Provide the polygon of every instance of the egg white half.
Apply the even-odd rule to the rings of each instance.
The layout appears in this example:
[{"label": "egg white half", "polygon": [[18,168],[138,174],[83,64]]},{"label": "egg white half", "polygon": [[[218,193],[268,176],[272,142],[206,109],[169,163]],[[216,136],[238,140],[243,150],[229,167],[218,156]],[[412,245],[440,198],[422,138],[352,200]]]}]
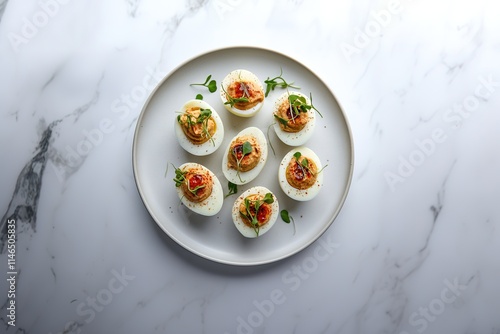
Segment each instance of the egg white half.
[{"label": "egg white half", "polygon": [[[316,113],[314,109],[310,109],[307,113],[309,117],[309,120],[301,131],[293,133],[294,132],[287,132],[282,130],[279,124],[279,122],[273,115],[274,124],[273,126],[278,137],[284,144],[291,146],[299,146],[305,144],[312,136],[314,131],[316,118]],[[311,103],[309,98],[303,94],[296,92],[284,92],[276,101],[273,110],[273,114],[277,113],[278,108],[283,102],[287,100],[289,95],[296,95],[304,97],[306,99],[307,105]]]},{"label": "egg white half", "polygon": [[223,123],[217,111],[206,102],[201,100],[190,100],[183,105],[181,109],[181,114],[185,113],[187,109],[194,107],[205,109],[210,109],[212,112],[212,116],[216,125],[216,130],[211,139],[202,144],[194,144],[187,138],[182,129],[182,127],[177,120],[177,115],[176,113],[174,128],[176,137],[181,147],[191,154],[198,156],[203,156],[208,155],[214,152],[219,148],[223,141],[224,135],[224,128]]},{"label": "egg white half", "polygon": [[199,168],[208,172],[212,178],[213,182],[212,192],[209,197],[202,201],[198,203],[190,201],[185,197],[183,192],[180,186],[176,188],[177,193],[182,203],[188,208],[194,212],[201,215],[206,216],[212,216],[218,213],[221,209],[223,205],[224,195],[221,183],[220,182],[213,172],[201,164],[189,162],[177,167],[182,170],[186,170],[195,168]]},{"label": "egg white half", "polygon": [[[268,154],[267,140],[263,132],[259,128],[255,127],[248,127],[243,130],[236,135],[229,143],[224,153],[222,161],[222,170],[227,180],[233,183],[238,185],[242,185],[247,183],[255,179],[260,173],[264,167],[267,160]],[[261,151],[261,156],[259,161],[257,165],[252,169],[246,172],[239,172],[239,178],[237,170],[229,168],[227,167],[228,159],[228,153],[230,149],[231,144],[236,138],[245,135],[249,135],[254,137],[257,141],[260,147]]]},{"label": "egg white half", "polygon": [[[285,155],[280,164],[278,172],[278,178],[280,186],[284,193],[291,198],[298,201],[307,201],[311,200],[318,195],[323,185],[324,175],[324,171],[321,171],[322,165],[320,160],[318,156],[310,149],[306,147],[299,147],[293,149]],[[301,190],[293,187],[289,184],[286,178],[286,170],[289,163],[291,159],[295,159],[294,154],[299,151],[303,156],[313,160],[317,167],[317,170],[322,172],[320,172],[317,176],[316,182],[310,188]]]},{"label": "egg white half", "polygon": [[[242,69],[238,69],[229,73],[223,80],[221,84],[226,92],[231,83],[241,80],[249,81],[253,82],[264,91],[262,84],[256,75],[251,72],[247,70]],[[225,108],[230,112],[238,116],[243,117],[251,117],[255,115],[263,107],[264,101],[251,108],[247,110],[238,109],[234,106],[232,107],[228,104],[224,104]],[[222,88],[220,90],[220,96],[223,103],[226,103],[228,100],[225,92],[224,92]]]},{"label": "egg white half", "polygon": [[[233,222],[240,233],[244,236],[248,238],[254,238],[259,237],[268,232],[272,227],[275,223],[278,217],[279,213],[279,204],[276,196],[268,189],[264,187],[260,186],[256,186],[249,189],[241,194],[236,200],[233,206],[232,213]],[[239,212],[239,207],[246,197],[254,194],[258,194],[263,196],[267,193],[272,193],[274,200],[274,202],[270,204],[272,209],[271,217],[268,222],[259,228],[259,234],[258,236],[253,228],[245,224],[242,219]]]}]

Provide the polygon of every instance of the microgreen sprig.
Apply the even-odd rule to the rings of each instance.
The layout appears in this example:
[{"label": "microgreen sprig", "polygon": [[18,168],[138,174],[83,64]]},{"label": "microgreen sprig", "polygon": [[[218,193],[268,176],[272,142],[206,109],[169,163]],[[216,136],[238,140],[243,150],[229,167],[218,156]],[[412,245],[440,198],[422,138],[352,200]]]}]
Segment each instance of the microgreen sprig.
[{"label": "microgreen sprig", "polygon": [[185,175],[188,173],[176,167],[172,163],[172,165],[174,168],[175,172],[175,176],[173,180],[175,182],[175,186],[178,187],[182,185],[186,180]]},{"label": "microgreen sprig", "polygon": [[305,170],[309,171],[312,175],[317,175],[323,171],[328,165],[325,165],[322,169],[315,173],[310,169],[309,164],[309,160],[306,158],[302,159],[302,160],[300,163],[299,160],[302,155],[301,152],[297,151],[299,152],[294,153],[293,157],[294,156],[297,162],[297,165],[301,168],[302,172],[305,172]]},{"label": "microgreen sprig", "polygon": [[247,97],[235,98],[234,98],[228,94],[223,85],[221,85],[223,91],[226,95],[228,100],[223,104],[228,105],[230,105],[230,107],[234,107],[234,104],[238,103],[242,103],[249,102],[249,100]]},{"label": "microgreen sprig", "polygon": [[[172,164],[174,168],[175,172],[175,176],[173,180],[175,182],[175,186],[178,187],[185,183],[187,187],[188,191],[189,191],[194,195],[196,196],[198,190],[203,188],[207,186],[205,184],[197,186],[193,189],[190,188],[189,182],[187,182],[186,176],[187,172],[182,170],[181,169],[176,167]],[[167,165],[167,169],[168,171],[168,167]]]},{"label": "microgreen sprig", "polygon": [[214,93],[217,89],[217,85],[216,80],[211,80],[212,76],[213,75],[209,75],[206,79],[204,83],[194,83],[189,85],[192,86],[202,86],[207,87],[210,93]]},{"label": "microgreen sprig", "polygon": [[323,116],[319,111],[313,104],[312,92],[311,94],[310,92],[310,96],[311,108],[313,109],[319,114],[322,119],[323,117]]},{"label": "microgreen sprig", "polygon": [[290,111],[291,119],[289,120],[281,117],[277,114],[273,114],[274,118],[281,124],[285,127],[287,127],[290,120],[292,121],[299,116],[301,112],[307,112],[312,109],[313,109],[323,118],[322,114],[319,111],[312,103],[312,94],[310,94],[310,98],[311,104],[308,104],[306,99],[304,96],[295,94],[289,94],[288,99],[290,106]]},{"label": "microgreen sprig", "polygon": [[281,209],[280,215],[283,221],[288,224],[291,222],[293,223],[294,230],[294,234],[293,232],[294,236],[296,232],[296,227],[295,222],[292,216],[290,215],[289,214],[287,210],[283,209],[282,211]]},{"label": "microgreen sprig", "polygon": [[288,126],[288,123],[289,121],[275,114],[273,114],[274,118],[276,118],[276,120],[284,126]]},{"label": "microgreen sprig", "polygon": [[[175,171],[175,176],[173,180],[175,182],[175,186],[178,187],[182,185],[186,180],[185,176],[187,173],[176,167],[174,164],[170,163],[173,167]],[[165,178],[168,172],[168,164],[167,162],[167,167],[165,173]],[[180,205],[182,202],[182,198],[184,198],[184,195],[183,195],[179,202]]]},{"label": "microgreen sprig", "polygon": [[245,141],[242,146],[242,154],[240,158],[238,159],[236,150],[236,146],[232,151],[232,156],[233,154],[235,158],[237,163],[237,175],[240,181],[243,182],[245,182],[241,179],[240,170],[240,164],[244,157],[252,152],[252,146],[250,142],[246,141]]},{"label": "microgreen sprig", "polygon": [[302,159],[302,161],[298,160],[300,159],[302,155],[301,152],[297,152],[292,156],[294,156],[297,162],[297,164],[304,174],[305,174],[305,170],[309,171],[312,175],[315,175],[311,170],[309,167],[309,162],[307,158]]},{"label": "microgreen sprig", "polygon": [[[187,123],[189,127],[191,127],[196,124],[202,124],[202,130],[205,137],[209,138],[209,139],[215,147],[215,142],[208,129],[208,122],[212,115],[212,113],[211,109],[208,109],[200,108],[200,115],[196,118],[193,116],[188,113],[186,113],[186,123]],[[184,125],[184,123],[182,119],[182,115],[178,115],[177,119],[179,123],[179,124]],[[192,118],[195,118],[194,122]]]},{"label": "microgreen sprig", "polygon": [[280,72],[279,76],[277,76],[271,79],[269,77],[264,81],[266,85],[266,88],[265,97],[278,86],[282,88],[286,88],[290,87],[291,88],[299,89],[301,88],[297,86],[293,86],[294,82],[288,83],[282,76],[283,72],[281,66],[280,68]]},{"label": "microgreen sprig", "polygon": [[209,109],[203,109],[203,108],[199,110],[201,111],[200,115],[197,120],[197,123],[202,123],[202,127],[204,135],[211,141],[214,146],[215,146],[215,142],[208,129],[208,122],[212,115],[212,111]]},{"label": "microgreen sprig", "polygon": [[300,112],[306,112],[312,109],[314,109],[323,119],[323,116],[313,104],[312,99],[312,93],[310,93],[310,105],[308,104],[306,99],[304,96],[300,96],[295,94],[290,94],[288,98],[288,99],[290,103],[290,108],[292,116],[298,116]]},{"label": "microgreen sprig", "polygon": [[206,187],[206,185],[201,185],[197,186],[193,189],[190,188],[189,182],[186,183],[187,187],[188,191],[189,191],[195,196],[197,196],[197,192],[198,190]]},{"label": "microgreen sprig", "polygon": [[212,115],[212,113],[211,109],[208,109],[200,108],[200,114],[197,119],[196,123],[206,123]]},{"label": "microgreen sprig", "polygon": [[[274,198],[272,194],[267,192],[262,200],[252,200],[248,199],[248,197],[244,199],[245,208],[246,214],[242,214],[243,216],[249,220],[252,227],[256,233],[257,237],[259,235],[260,227],[258,223],[258,219],[257,218],[259,210],[263,203],[271,204],[274,202]],[[253,205],[255,210],[255,215],[252,215],[251,211],[251,207],[253,203]]]},{"label": "microgreen sprig", "polygon": [[[297,151],[299,152],[294,153],[293,157],[294,156],[296,158],[297,162],[299,162],[299,158],[300,159],[302,155],[301,152]],[[304,158],[301,163],[302,166],[304,167],[308,167],[308,162],[307,158]]]},{"label": "microgreen sprig", "polygon": [[228,194],[225,195],[225,198],[229,196],[237,193],[238,189],[237,190],[237,185],[229,181],[228,182],[228,187],[229,191]]}]

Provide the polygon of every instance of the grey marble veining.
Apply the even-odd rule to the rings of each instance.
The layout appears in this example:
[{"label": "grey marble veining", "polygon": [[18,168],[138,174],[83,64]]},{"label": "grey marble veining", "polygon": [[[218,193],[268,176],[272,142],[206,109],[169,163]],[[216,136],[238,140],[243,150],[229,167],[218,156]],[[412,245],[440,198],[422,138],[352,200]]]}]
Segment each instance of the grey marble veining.
[{"label": "grey marble veining", "polygon": [[0,22],[1,20],[1,19],[4,13],[6,5],[7,5],[8,1],[9,0],[2,0],[0,3]]},{"label": "grey marble veining", "polygon": [[6,247],[7,233],[7,229],[6,225],[8,220],[15,220],[22,224],[27,224],[27,226],[16,226],[19,230],[17,238],[19,238],[23,231],[27,229],[36,232],[36,216],[38,208],[38,202],[42,185],[43,174],[45,170],[47,161],[47,152],[49,147],[49,143],[53,132],[53,128],[60,122],[54,122],[45,130],[39,143],[36,149],[34,157],[27,163],[19,175],[17,179],[15,190],[7,210],[2,218],[1,235],[0,243],[2,252],[4,252]]}]

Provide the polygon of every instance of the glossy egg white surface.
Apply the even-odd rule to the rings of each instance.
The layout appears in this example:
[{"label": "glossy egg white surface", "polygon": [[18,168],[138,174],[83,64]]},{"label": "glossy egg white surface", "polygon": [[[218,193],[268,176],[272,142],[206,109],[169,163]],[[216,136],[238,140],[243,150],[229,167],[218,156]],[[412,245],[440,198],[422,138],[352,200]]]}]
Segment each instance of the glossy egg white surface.
[{"label": "glossy egg white surface", "polygon": [[224,128],[223,123],[217,111],[206,102],[202,100],[190,100],[183,105],[180,111],[181,115],[186,112],[189,108],[196,107],[203,109],[210,109],[212,112],[212,116],[216,125],[216,130],[212,137],[212,139],[198,145],[193,143],[187,138],[182,129],[182,126],[178,123],[177,118],[179,114],[176,114],[174,122],[175,135],[181,147],[191,154],[198,156],[205,156],[211,154],[217,150],[223,142],[224,136]]},{"label": "glossy egg white surface", "polygon": [[[232,71],[223,79],[222,83],[222,87],[227,91],[227,87],[233,82],[241,80],[250,81],[254,83],[264,91],[262,84],[256,75],[251,72],[247,70],[241,69],[236,70]],[[251,108],[247,110],[236,109],[236,107],[232,107],[228,104],[223,104],[227,110],[235,115],[242,117],[251,117],[255,115],[263,107],[264,101]],[[222,88],[220,90],[220,96],[223,103],[226,103],[228,100],[225,92],[224,92]]]},{"label": "glossy egg white surface", "polygon": [[[279,213],[279,204],[276,196],[268,189],[264,187],[260,186],[256,186],[249,189],[242,193],[236,200],[233,206],[232,213],[233,222],[240,233],[244,236],[248,238],[254,238],[259,237],[263,235],[269,231],[275,223],[278,217]],[[263,196],[267,193],[273,194],[274,202],[270,204],[272,209],[271,217],[268,222],[264,225],[260,227],[258,236],[253,228],[245,224],[242,219],[239,212],[239,207],[246,197],[251,195],[258,194]]]},{"label": "glossy egg white surface", "polygon": [[[282,130],[277,119],[273,117],[274,122],[273,126],[278,137],[284,144],[291,146],[299,146],[304,144],[313,136],[316,120],[316,113],[314,109],[312,109],[307,112],[309,117],[309,120],[301,131],[295,133]],[[298,95],[303,97],[306,99],[307,105],[311,103],[309,98],[303,94],[298,92],[285,92],[276,100],[274,106],[273,110],[273,114],[277,113],[278,108],[283,102],[287,100],[289,95]]]},{"label": "glossy egg white surface", "polygon": [[[233,183],[238,185],[242,185],[247,183],[255,179],[260,173],[264,167],[266,163],[268,155],[268,151],[267,142],[266,138],[264,134],[259,128],[255,127],[248,127],[238,133],[228,144],[224,153],[222,161],[222,170],[227,180]],[[239,177],[237,170],[229,168],[227,167],[228,160],[228,153],[230,149],[231,144],[237,137],[249,135],[255,138],[259,144],[261,151],[261,156],[259,161],[257,165],[252,169],[246,172],[239,172]]]},{"label": "glossy egg white surface", "polygon": [[[320,170],[323,168],[319,157],[310,149],[306,147],[299,147],[291,150],[285,155],[280,164],[278,172],[278,178],[280,186],[284,193],[291,198],[298,201],[308,201],[313,199],[320,191],[323,185],[324,175],[324,171]],[[310,188],[301,190],[295,188],[289,184],[286,178],[286,170],[291,159],[295,159],[294,154],[299,151],[303,156],[313,160],[317,167],[317,171],[321,171],[317,176],[316,182]]]},{"label": "glossy egg white surface", "polygon": [[185,197],[181,187],[175,187],[179,198],[184,205],[191,210],[196,213],[205,216],[212,216],[218,213],[221,209],[223,204],[224,196],[222,186],[220,182],[213,172],[201,164],[189,162],[177,167],[182,170],[187,170],[195,168],[200,168],[206,171],[208,171],[212,178],[213,182],[212,192],[208,198],[203,201],[198,203],[190,201]]}]

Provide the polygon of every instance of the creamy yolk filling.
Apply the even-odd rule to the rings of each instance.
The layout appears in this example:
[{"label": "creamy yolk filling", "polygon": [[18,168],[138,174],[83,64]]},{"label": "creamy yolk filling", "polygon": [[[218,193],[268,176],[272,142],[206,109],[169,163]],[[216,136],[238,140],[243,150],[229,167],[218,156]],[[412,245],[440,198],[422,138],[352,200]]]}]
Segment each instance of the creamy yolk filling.
[{"label": "creamy yolk filling", "polygon": [[294,156],[290,161],[286,170],[286,178],[289,184],[293,187],[297,189],[302,190],[307,189],[311,187],[315,184],[317,177],[317,166],[312,159],[310,159],[302,155],[298,160]]},{"label": "creamy yolk filling", "polygon": [[242,201],[239,207],[240,216],[245,224],[251,227],[255,227],[252,224],[252,217],[256,217],[258,226],[260,227],[266,224],[270,219],[272,212],[272,208],[270,204],[263,202],[261,202],[257,213],[255,209],[255,205],[256,201],[262,201],[264,196],[256,194],[245,197],[250,201],[249,210],[246,209],[245,201]]},{"label": "creamy yolk filling", "polygon": [[213,186],[213,180],[209,172],[202,169],[191,169],[185,173],[185,180],[181,186],[184,196],[190,201],[198,203],[203,201],[211,195]]},{"label": "creamy yolk filling", "polygon": [[197,107],[193,107],[188,109],[185,113],[179,116],[178,121],[181,126],[184,133],[190,142],[197,145],[202,144],[206,142],[212,138],[216,131],[216,124],[213,117],[208,118],[204,120],[200,121],[201,110]]},{"label": "creamy yolk filling", "polygon": [[263,90],[254,83],[250,81],[235,81],[230,84],[227,88],[227,95],[230,95],[226,98],[229,100],[231,98],[235,99],[242,98],[247,98],[249,102],[238,102],[234,103],[234,108],[241,110],[246,110],[250,109],[254,107],[258,104],[264,101],[264,94]]},{"label": "creamy yolk filling", "polygon": [[[257,141],[253,136],[246,135],[237,138],[231,143],[230,148],[228,154],[228,160],[227,167],[233,169],[238,170],[241,172],[246,172],[254,168],[258,164],[261,157],[261,151],[260,146]],[[252,148],[251,152],[243,156],[243,144],[248,141],[251,144]],[[239,160],[239,166],[237,165]]]},{"label": "creamy yolk filling", "polygon": [[276,116],[286,121],[286,125],[279,121],[280,128],[284,131],[293,133],[301,131],[305,127],[309,120],[308,112],[299,112],[298,115],[291,109],[289,100],[286,100],[281,103],[276,112]]}]

